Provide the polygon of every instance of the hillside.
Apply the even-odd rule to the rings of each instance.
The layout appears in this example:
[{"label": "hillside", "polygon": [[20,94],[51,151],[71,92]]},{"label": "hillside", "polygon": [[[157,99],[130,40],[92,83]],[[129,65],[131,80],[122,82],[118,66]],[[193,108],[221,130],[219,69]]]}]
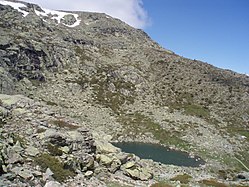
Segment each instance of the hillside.
[{"label": "hillside", "polygon": [[[239,174],[248,177],[249,157],[249,77],[229,70],[220,69],[203,62],[182,57],[169,50],[164,49],[151,39],[147,34],[105,14],[82,12],[51,11],[33,4],[17,1],[1,1],[0,6],[0,113],[2,117],[0,123],[1,139],[0,178],[7,187],[9,181],[25,186],[23,179],[28,180],[28,186],[39,184],[44,185],[52,180],[49,171],[44,171],[40,163],[53,159],[57,168],[57,158],[63,165],[65,176],[58,176],[56,180],[68,186],[92,185],[101,186],[109,185],[107,179],[112,178],[115,183],[130,185],[147,186],[159,180],[168,180],[185,173],[192,177],[188,185],[200,185],[205,180],[228,185],[248,185],[248,180],[238,180]],[[205,167],[197,168],[188,168],[166,165],[144,160],[122,152],[109,143],[118,141],[133,142],[157,143],[197,155],[206,161]],[[140,176],[136,178],[126,165],[132,161],[136,163],[135,167]],[[179,184],[173,180],[172,186]],[[66,176],[72,176],[68,182]],[[26,173],[25,177],[19,173]],[[39,163],[41,168],[37,170]]]}]

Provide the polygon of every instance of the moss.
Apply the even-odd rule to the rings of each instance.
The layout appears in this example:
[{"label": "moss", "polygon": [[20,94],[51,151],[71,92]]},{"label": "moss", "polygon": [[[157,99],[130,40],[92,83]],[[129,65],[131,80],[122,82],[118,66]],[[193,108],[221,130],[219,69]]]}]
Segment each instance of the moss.
[{"label": "moss", "polygon": [[156,183],[151,185],[150,187],[173,187],[173,186],[165,182],[158,182]]},{"label": "moss", "polygon": [[48,104],[46,105],[54,106],[58,106],[58,104],[54,102],[50,101],[45,102]]},{"label": "moss", "polygon": [[183,184],[186,184],[190,182],[190,178],[191,180],[192,178],[190,175],[186,174],[181,174],[183,175],[178,175],[170,179],[172,181],[179,181]]},{"label": "moss", "polygon": [[121,81],[115,81],[114,84],[116,88],[116,91],[114,92],[109,91],[108,88],[108,82],[104,81],[100,81],[102,82],[98,82],[96,86],[94,86],[94,90],[96,97],[96,99],[97,103],[105,106],[110,108],[116,113],[120,113],[121,109],[121,107],[124,103],[131,104],[134,102],[134,97],[130,96],[126,96],[122,94],[121,95],[120,89],[122,88],[131,90],[133,93],[134,89],[134,85],[133,84]]},{"label": "moss", "polygon": [[61,156],[63,154],[62,150],[60,150],[58,146],[50,144],[47,144],[46,148],[47,146],[47,149],[52,156]]},{"label": "moss", "polygon": [[48,154],[43,154],[35,158],[35,163],[40,166],[43,169],[44,173],[47,168],[48,168],[52,169],[51,170],[54,174],[53,176],[57,181],[62,182],[69,178],[76,176],[74,175],[76,174],[72,171],[65,169],[64,168],[64,164],[62,163],[56,158],[55,157]]},{"label": "moss", "polygon": [[66,128],[72,130],[74,130],[80,127],[74,125],[62,120],[53,120],[51,121],[50,122],[50,123],[61,128]]},{"label": "moss", "polygon": [[219,182],[212,179],[208,180],[203,180],[199,182],[202,184],[204,184],[208,186],[217,187],[229,187],[227,185]]},{"label": "moss", "polygon": [[93,59],[91,57],[87,55],[87,51],[86,50],[81,48],[77,46],[75,49],[76,54],[80,59],[82,63],[86,61],[90,61]]},{"label": "moss", "polygon": [[46,129],[42,128],[38,128],[36,133],[42,133],[46,131]]},{"label": "moss", "polygon": [[157,123],[153,121],[153,120],[146,116],[137,112],[136,113],[127,115],[124,114],[120,116],[119,117],[118,121],[123,125],[126,134],[130,134],[132,131],[135,138],[139,133],[144,133],[148,132],[153,134],[156,139],[160,141],[161,144],[170,145],[176,145],[174,146],[185,149],[189,148],[189,144],[185,141],[181,139],[180,138],[180,134],[181,133],[168,131],[164,129]]},{"label": "moss", "polygon": [[199,105],[191,104],[187,105],[186,105],[183,107],[186,114],[188,115],[192,115],[197,116],[202,118],[206,118],[209,117],[209,113],[208,109],[205,108]]}]

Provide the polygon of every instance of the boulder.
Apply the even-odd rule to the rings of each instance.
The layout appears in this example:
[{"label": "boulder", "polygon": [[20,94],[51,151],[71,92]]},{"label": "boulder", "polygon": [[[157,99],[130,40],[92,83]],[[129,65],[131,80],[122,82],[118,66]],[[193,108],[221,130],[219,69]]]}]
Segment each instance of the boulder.
[{"label": "boulder", "polygon": [[116,153],[116,158],[118,158],[121,162],[122,164],[126,164],[125,163],[133,158],[133,155],[131,154],[129,154],[121,152],[117,154]]},{"label": "boulder", "polygon": [[31,100],[24,96],[20,95],[10,95],[0,94],[0,100],[2,101],[2,105],[5,106],[10,107],[16,104],[20,101],[25,102],[23,101],[27,102],[30,102]]},{"label": "boulder", "polygon": [[19,173],[18,174],[19,176],[26,180],[29,180],[33,178],[33,176],[32,172],[28,171],[30,170],[25,169],[23,170]]},{"label": "boulder", "polygon": [[129,168],[135,167],[135,162],[134,161],[130,161],[128,162],[121,167],[125,169],[131,169]]},{"label": "boulder", "polygon": [[237,177],[239,179],[245,180],[249,180],[249,172],[242,172],[238,174]]},{"label": "boulder", "polygon": [[61,187],[62,186],[59,182],[53,181],[50,181],[46,182],[46,183],[44,187]]},{"label": "boulder", "polygon": [[119,159],[115,158],[115,160],[114,158],[111,164],[111,168],[110,166],[109,170],[111,173],[115,173],[120,167],[121,165],[121,161]]},{"label": "boulder", "polygon": [[110,166],[113,160],[114,159],[107,156],[102,154],[103,155],[99,155],[97,156],[97,160],[98,160],[100,164],[107,166]]},{"label": "boulder", "polygon": [[61,20],[62,23],[68,25],[72,25],[77,21],[75,17],[73,15],[69,14],[67,15],[65,15]]},{"label": "boulder", "polygon": [[83,175],[87,178],[89,178],[93,176],[93,171],[88,171]]},{"label": "boulder", "polygon": [[19,141],[16,142],[16,143],[12,148],[13,151],[17,153],[21,153],[23,150],[23,149]]},{"label": "boulder", "polygon": [[11,164],[19,163],[23,162],[23,159],[20,154],[13,152],[11,152],[8,156],[8,161],[7,159],[6,163]]},{"label": "boulder", "polygon": [[28,146],[30,147],[27,147],[25,151],[27,155],[34,156],[38,155],[39,154],[39,150],[36,148],[32,146]]},{"label": "boulder", "polygon": [[107,154],[110,153],[116,153],[121,151],[120,149],[114,146],[110,143],[99,140],[96,140],[95,143],[97,153]]},{"label": "boulder", "polygon": [[26,169],[22,167],[16,167],[11,170],[12,172],[26,180],[29,180],[33,178],[33,176],[32,172],[27,169]]},{"label": "boulder", "polygon": [[143,168],[137,168],[135,169],[126,169],[124,170],[124,174],[132,178],[132,179],[145,181],[151,179],[153,176],[147,169]]},{"label": "boulder", "polygon": [[69,145],[67,143],[66,137],[61,133],[53,129],[49,129],[45,131],[44,134],[44,138],[48,140],[51,143],[55,145],[61,146],[65,146]]}]

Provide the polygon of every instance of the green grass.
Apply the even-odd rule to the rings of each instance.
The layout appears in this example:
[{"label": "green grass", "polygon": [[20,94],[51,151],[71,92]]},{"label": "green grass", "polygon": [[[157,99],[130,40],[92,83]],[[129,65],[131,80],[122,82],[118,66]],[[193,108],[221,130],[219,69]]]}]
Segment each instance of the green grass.
[{"label": "green grass", "polygon": [[183,175],[178,175],[170,179],[172,181],[179,181],[183,184],[185,184],[189,183],[192,178],[190,175],[186,174],[181,174]]},{"label": "green grass", "polygon": [[66,128],[72,130],[74,130],[80,127],[78,126],[76,126],[68,122],[61,120],[54,120],[50,121],[50,124],[52,124],[61,128]]},{"label": "green grass", "polygon": [[200,183],[206,185],[206,186],[217,187],[229,187],[227,185],[219,182],[212,179],[206,180],[208,179],[200,181]]},{"label": "green grass", "polygon": [[81,48],[77,46],[75,49],[76,54],[80,59],[83,64],[85,61],[90,61],[93,59],[91,57],[87,55],[87,51],[86,50]]},{"label": "green grass", "polygon": [[45,132],[47,130],[43,128],[38,128],[36,133],[39,133],[37,134]]},{"label": "green grass", "polygon": [[185,114],[199,117],[204,118],[208,118],[210,114],[209,113],[208,109],[204,108],[203,106],[192,104],[187,104],[189,105],[185,105],[183,106]]},{"label": "green grass", "polygon": [[63,154],[62,150],[60,150],[58,146],[50,144],[48,144],[46,145],[47,149],[52,156],[61,156]]},{"label": "green grass", "polygon": [[58,106],[58,104],[54,102],[50,101],[45,102],[48,104],[46,105],[54,106]]},{"label": "green grass", "polygon": [[156,183],[151,185],[150,187],[173,187],[173,186],[165,182],[158,182]]},{"label": "green grass", "polygon": [[[111,71],[111,70],[115,71],[115,67],[108,65],[107,66],[103,66],[98,68],[96,73],[95,74],[91,76],[87,76],[83,74],[80,78],[74,80],[70,80],[70,82],[79,84],[82,88],[83,89],[86,84],[91,87],[93,88],[94,96],[96,103],[108,108],[111,108],[115,113],[119,114],[121,111],[121,106],[126,103],[127,104],[131,104],[134,102],[135,90],[135,85],[130,82],[127,82],[123,80],[121,80],[117,78],[113,78],[111,79],[107,78],[106,73]],[[121,93],[121,89],[129,90],[130,94],[129,96],[128,96]],[[115,91],[110,91],[108,88],[112,82],[115,86]]]},{"label": "green grass", "polygon": [[141,133],[143,134],[147,132],[149,132],[153,134],[155,138],[155,139],[159,140],[161,144],[168,145],[174,145],[179,148],[187,149],[189,146],[189,144],[180,138],[180,133],[176,132],[171,132],[164,129],[157,123],[153,121],[153,120],[146,116],[137,112],[134,113],[129,115],[120,115],[118,121],[123,125],[126,134],[129,134],[129,132],[133,132],[133,136],[135,137]]},{"label": "green grass", "polygon": [[35,163],[41,167],[44,172],[45,172],[47,168],[50,168],[51,170],[54,174],[53,176],[57,181],[62,182],[66,180],[75,176],[75,173],[72,171],[65,169],[64,168],[64,164],[61,162],[56,158],[55,157],[48,154],[43,154],[35,158]]}]

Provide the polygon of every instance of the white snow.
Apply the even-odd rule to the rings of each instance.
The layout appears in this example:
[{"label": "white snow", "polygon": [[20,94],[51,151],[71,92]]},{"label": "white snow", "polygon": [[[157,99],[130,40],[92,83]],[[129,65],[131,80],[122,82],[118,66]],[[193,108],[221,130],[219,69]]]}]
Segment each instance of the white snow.
[{"label": "white snow", "polygon": [[[81,21],[78,14],[69,13],[60,11],[51,10],[43,8],[41,9],[45,11],[43,12],[42,12],[35,10],[35,13],[39,16],[47,17],[51,15],[52,16],[51,19],[53,19],[57,20],[58,23],[60,23],[62,18],[67,15],[73,15],[77,21],[72,25],[62,24],[69,27],[75,27],[79,25]],[[25,15],[22,16],[26,17],[29,13],[20,9],[21,7],[25,7],[27,6],[21,3],[12,2],[1,0],[0,0],[0,4],[4,5],[8,5],[12,7]],[[44,21],[46,21],[45,19]]]},{"label": "white snow", "polygon": [[45,11],[43,12],[42,12],[35,10],[35,13],[39,16],[44,16],[46,17],[50,15],[52,16],[51,19],[53,19],[57,20],[58,23],[60,23],[62,18],[67,15],[73,15],[77,21],[72,25],[69,25],[63,24],[69,27],[74,27],[79,25],[81,21],[81,20],[77,18],[79,17],[78,14],[74,14],[60,11],[51,10],[47,9],[42,9]]},{"label": "white snow", "polygon": [[12,2],[0,0],[0,4],[4,5],[8,5],[12,7],[22,13],[23,13],[23,16],[26,17],[29,13],[25,11],[20,9],[21,7],[25,7],[27,6],[21,3]]}]

